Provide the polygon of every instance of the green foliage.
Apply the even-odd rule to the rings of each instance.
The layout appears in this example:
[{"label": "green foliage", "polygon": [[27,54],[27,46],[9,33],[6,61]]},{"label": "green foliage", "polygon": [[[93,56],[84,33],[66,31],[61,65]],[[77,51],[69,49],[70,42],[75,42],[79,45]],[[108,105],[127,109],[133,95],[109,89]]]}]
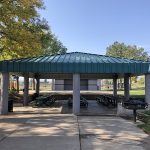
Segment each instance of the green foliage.
[{"label": "green foliage", "polygon": [[139,79],[139,84],[140,84],[144,85],[145,81],[144,76]]},{"label": "green foliage", "polygon": [[0,50],[1,56],[0,54],[0,59],[7,59],[25,57],[36,56],[45,54],[60,53],[64,52],[67,50],[66,49],[62,44],[52,33],[45,19],[41,20],[39,15],[37,11],[39,10],[37,9],[43,9],[43,1],[41,0],[1,0],[0,5]]},{"label": "green foliage", "polygon": [[[108,47],[107,47],[106,51],[106,55],[110,56],[119,57],[125,58],[138,60],[142,60],[146,61],[150,60],[150,56],[149,58],[147,51],[146,53],[143,48],[140,48],[134,45],[125,45],[124,43],[114,42],[113,44]],[[136,77],[131,77],[131,84],[132,82],[135,83],[137,82],[137,77],[135,76]]]},{"label": "green foliage", "polygon": [[38,8],[42,8],[43,3],[41,1],[37,0],[21,0],[23,1],[17,0],[13,0],[15,1],[9,0],[3,0],[1,1],[0,14],[0,34],[1,40],[0,38],[1,57],[6,58],[13,58],[36,55],[40,53],[41,46],[40,41],[40,36],[39,38],[40,33],[36,31],[35,21],[38,17],[38,15],[36,9]]},{"label": "green foliage", "polygon": [[14,87],[13,89],[9,90],[9,94],[13,94],[18,92],[17,91]]},{"label": "green foliage", "polygon": [[52,33],[49,26],[48,25],[47,21],[45,19],[41,20],[43,21],[39,20],[35,23],[35,27],[36,25],[37,27],[36,31],[40,30],[41,28],[42,30],[41,34],[42,33],[41,37],[40,41],[41,39],[42,55],[54,54],[59,53],[63,54],[61,53],[66,53],[67,49],[68,48],[64,47],[62,43],[60,43],[62,42],[58,40],[54,34],[52,34]]},{"label": "green foliage", "polygon": [[127,58],[131,59],[140,60],[148,60],[150,59],[147,52],[145,52],[143,48],[140,48],[134,45],[133,46],[131,45],[125,45],[124,43],[114,42],[111,46],[107,47],[106,55],[110,56],[119,57]]},{"label": "green foliage", "polygon": [[66,53],[67,49],[68,48],[64,47],[62,43],[60,43],[62,42],[58,40],[55,36],[56,35],[51,35],[51,34],[49,31],[47,34],[43,36],[42,41],[43,45],[42,43],[43,53],[44,54],[54,54],[59,53],[63,54]]},{"label": "green foliage", "polygon": [[[143,89],[133,89],[131,91],[130,89],[130,94],[131,98],[133,96],[138,96],[145,97],[145,90]],[[120,91],[119,89],[118,94],[120,95],[124,95],[124,91]]]},{"label": "green foliage", "polygon": [[143,113],[139,113],[138,115],[138,119],[144,123],[138,126],[143,129],[146,133],[150,133],[150,111],[146,111]]}]

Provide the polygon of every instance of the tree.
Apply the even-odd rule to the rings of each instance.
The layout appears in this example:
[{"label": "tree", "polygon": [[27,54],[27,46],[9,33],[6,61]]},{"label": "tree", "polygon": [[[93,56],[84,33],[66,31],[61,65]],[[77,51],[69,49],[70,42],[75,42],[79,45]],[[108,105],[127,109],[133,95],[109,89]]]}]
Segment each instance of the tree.
[{"label": "tree", "polygon": [[[0,59],[6,59],[35,56],[46,54],[58,53],[65,52],[66,48],[64,47],[60,41],[59,42],[52,33],[48,24],[45,20],[40,18],[40,14],[39,16],[37,9],[43,9],[43,1],[41,0],[1,0],[0,5],[0,54]],[[53,46],[55,49],[54,51],[52,48]],[[52,44],[55,43],[57,44]]]},{"label": "tree", "polygon": [[[138,47],[134,45],[133,46],[131,45],[127,45],[123,43],[115,42],[113,44],[108,47],[107,47],[106,51],[106,55],[110,56],[119,57],[125,58],[138,60],[142,60],[146,61],[150,60],[150,57],[149,57],[147,52],[144,51],[144,48]],[[132,77],[132,81],[133,79],[136,83],[136,77]],[[122,83],[122,80],[120,80],[120,83]],[[131,82],[131,77],[130,79],[130,84]],[[131,83],[130,86],[131,88]]]},{"label": "tree", "polygon": [[[38,9],[44,9],[43,5],[43,0],[1,0],[0,3],[0,60],[9,59],[13,59],[20,58],[37,56],[41,55],[59,53],[65,53],[67,50],[51,31],[49,26],[46,20],[45,19],[41,19],[39,14],[38,13]],[[19,80],[18,83],[19,85]]]},{"label": "tree", "polygon": [[106,55],[110,56],[119,57],[127,58],[131,59],[140,60],[146,60],[144,61],[150,60],[150,57],[149,57],[147,52],[144,51],[144,48],[141,48],[140,46],[140,48],[134,45],[133,46],[131,45],[125,45],[124,43],[114,42],[111,46],[107,47],[106,51]]},{"label": "tree", "polygon": [[35,32],[36,28],[34,23],[37,18],[38,18],[38,14],[36,10],[38,8],[42,8],[43,4],[42,1],[36,0],[21,0],[23,1],[17,0],[10,0],[4,1],[6,0],[1,0],[0,9],[0,37],[0,41],[1,57],[6,58],[13,58],[34,55],[38,54],[41,48],[40,41],[39,32]]},{"label": "tree", "polygon": [[37,32],[39,29],[43,29],[41,30],[43,31],[41,37],[40,41],[41,39],[42,55],[47,54],[45,55],[50,54],[62,53],[60,54],[65,53],[66,53],[67,49],[65,46],[63,46],[62,42],[59,40],[57,38],[51,31],[47,21],[45,19],[41,20],[43,21],[39,20],[38,21],[35,25],[35,26],[39,26],[37,28]]}]

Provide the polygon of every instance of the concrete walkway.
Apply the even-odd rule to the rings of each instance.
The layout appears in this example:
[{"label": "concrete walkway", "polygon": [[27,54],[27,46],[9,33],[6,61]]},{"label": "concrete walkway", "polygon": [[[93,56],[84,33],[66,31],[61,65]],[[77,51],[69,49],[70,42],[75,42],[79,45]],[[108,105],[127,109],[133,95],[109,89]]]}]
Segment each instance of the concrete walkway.
[{"label": "concrete walkway", "polygon": [[10,117],[5,117],[0,119],[1,121],[0,126],[1,130],[0,131],[1,135],[0,140],[0,150],[53,150],[79,150],[80,148],[79,136],[77,120],[75,116],[69,115],[42,115],[38,114],[40,115],[35,114],[37,115],[22,115],[22,117],[19,116],[21,115],[17,115]]},{"label": "concrete walkway", "polygon": [[148,135],[143,132],[143,131],[136,127],[137,126],[130,121],[129,121],[116,117],[101,117],[97,116],[93,117],[93,116],[88,117],[80,116],[78,119],[79,124],[80,128],[80,138],[82,150],[142,150],[146,149],[144,145],[142,144],[144,139],[148,138]]},{"label": "concrete walkway", "polygon": [[77,117],[73,115],[65,114],[15,114],[11,115],[5,116],[0,116],[0,150],[61,150],[121,150],[142,150],[146,149],[143,144],[144,139],[148,138],[148,136],[138,128],[132,122],[116,117],[89,116],[79,116]]}]

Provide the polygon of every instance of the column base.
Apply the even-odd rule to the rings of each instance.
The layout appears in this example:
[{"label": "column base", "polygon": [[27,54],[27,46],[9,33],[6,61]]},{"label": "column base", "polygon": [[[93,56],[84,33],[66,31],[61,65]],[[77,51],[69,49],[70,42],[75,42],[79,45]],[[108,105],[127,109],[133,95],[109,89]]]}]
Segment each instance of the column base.
[{"label": "column base", "polygon": [[133,115],[133,110],[125,109],[122,105],[122,103],[118,103],[117,106],[117,114],[115,115],[120,116],[126,116]]},{"label": "column base", "polygon": [[150,104],[148,104],[148,108],[146,108],[146,110],[150,110]]}]

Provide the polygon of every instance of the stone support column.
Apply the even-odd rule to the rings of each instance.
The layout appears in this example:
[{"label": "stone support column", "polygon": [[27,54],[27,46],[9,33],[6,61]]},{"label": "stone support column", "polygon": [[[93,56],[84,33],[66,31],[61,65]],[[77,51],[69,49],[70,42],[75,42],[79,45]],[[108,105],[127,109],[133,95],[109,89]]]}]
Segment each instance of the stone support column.
[{"label": "stone support column", "polygon": [[38,78],[36,78],[36,93],[39,94],[40,88],[40,79]]},{"label": "stone support column", "polygon": [[33,77],[32,82],[32,90],[35,90],[35,79]]},{"label": "stone support column", "polygon": [[[145,100],[148,104],[150,106],[150,74],[146,74],[145,77]],[[150,107],[149,107],[149,108],[150,108]]]},{"label": "stone support column", "polygon": [[73,113],[76,115],[80,113],[80,74],[73,74]]},{"label": "stone support column", "polygon": [[[129,93],[130,89],[129,78],[130,78],[129,74],[125,74],[124,77],[124,93],[125,101],[128,101],[130,96],[130,91]],[[128,110],[123,107],[122,104],[123,103],[118,103],[117,106],[117,116],[123,116],[128,114],[132,114],[133,113],[132,110]]]},{"label": "stone support column", "polygon": [[125,74],[124,79],[124,96],[126,101],[128,101],[130,97],[130,91],[129,78],[130,76],[127,74]]},{"label": "stone support column", "polygon": [[8,97],[9,91],[8,93],[9,87],[9,73],[7,72],[3,72],[5,73],[2,73],[1,83],[1,87],[0,100],[0,114],[4,115],[8,113]]},{"label": "stone support column", "polygon": [[52,79],[52,91],[56,90],[55,89],[55,79]]},{"label": "stone support column", "polygon": [[28,101],[29,89],[29,78],[28,74],[25,74],[24,77],[24,93],[23,97],[24,101],[23,102],[24,106],[27,106],[28,105]]},{"label": "stone support column", "polygon": [[115,96],[116,98],[117,94],[117,78],[114,78],[113,81],[113,96]]}]

